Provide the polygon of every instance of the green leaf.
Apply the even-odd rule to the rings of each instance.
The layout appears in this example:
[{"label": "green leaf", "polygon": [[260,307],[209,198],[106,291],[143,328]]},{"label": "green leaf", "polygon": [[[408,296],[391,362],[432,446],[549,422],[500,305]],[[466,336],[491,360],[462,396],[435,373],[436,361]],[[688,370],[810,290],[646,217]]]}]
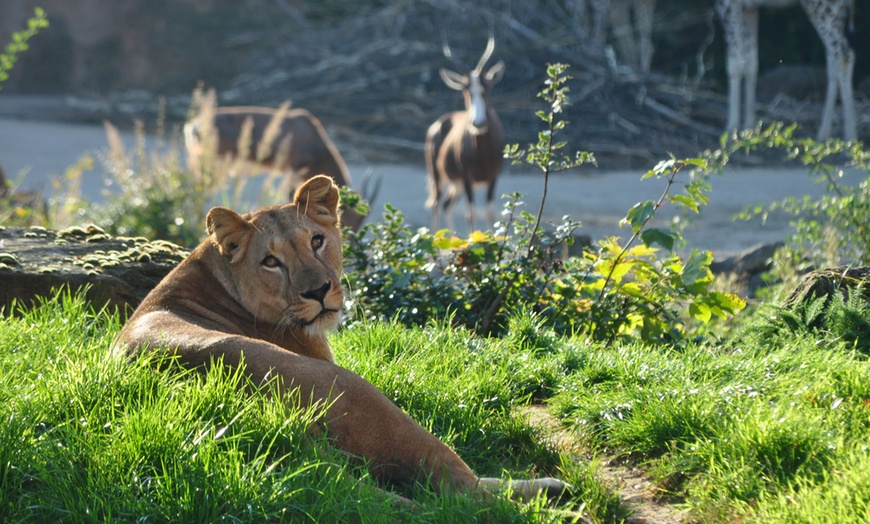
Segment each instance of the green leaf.
[{"label": "green leaf", "polygon": [[669,229],[655,228],[651,228],[641,233],[641,239],[645,245],[650,246],[654,244],[658,244],[669,251],[672,251],[677,235],[675,232]]},{"label": "green leaf", "polygon": [[711,310],[710,306],[702,302],[695,302],[689,305],[689,312],[692,317],[704,323],[708,323],[712,316]]},{"label": "green leaf", "polygon": [[681,278],[684,286],[689,287],[699,282],[708,279],[711,274],[709,267],[713,257],[711,251],[700,251],[694,248],[685,264]]},{"label": "green leaf", "polygon": [[697,200],[686,195],[675,195],[670,197],[671,201],[682,205],[696,213],[700,213],[700,209]]},{"label": "green leaf", "polygon": [[714,304],[723,311],[734,313],[743,309],[746,307],[746,301],[734,293],[729,293],[718,291],[712,291],[707,296],[707,301]]},{"label": "green leaf", "polygon": [[627,223],[631,226],[634,233],[639,232],[647,221],[655,215],[655,204],[651,201],[646,201],[646,202],[635,204],[628,212],[626,216],[620,224]]},{"label": "green leaf", "polygon": [[435,248],[445,250],[468,246],[468,242],[467,241],[457,237],[450,237],[445,235],[450,231],[444,229],[437,232],[436,236],[432,243]]}]

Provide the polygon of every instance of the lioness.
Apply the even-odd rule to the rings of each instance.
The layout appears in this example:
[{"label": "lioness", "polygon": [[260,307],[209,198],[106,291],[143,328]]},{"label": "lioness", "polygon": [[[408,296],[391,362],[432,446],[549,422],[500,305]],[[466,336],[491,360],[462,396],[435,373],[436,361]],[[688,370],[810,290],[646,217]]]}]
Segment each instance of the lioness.
[{"label": "lioness", "polygon": [[[431,479],[433,488],[442,492],[482,492],[486,495],[508,487],[500,478],[478,478],[456,453],[423,428],[362,377],[336,365],[325,333],[339,323],[343,297],[340,279],[342,264],[338,187],[327,176],[316,176],[299,188],[291,204],[269,207],[243,216],[223,207],[213,208],[206,217],[208,237],[145,298],[119,334],[116,350],[132,357],[147,352],[173,351],[184,365],[201,369],[221,358],[224,365],[237,366],[244,356],[244,370],[255,383],[264,383],[275,376],[283,392],[298,388],[303,402],[325,402],[330,406],[322,422],[331,440],[338,448],[365,459],[375,477],[393,482]],[[543,490],[550,496],[561,493],[566,485],[554,478],[510,482],[510,487],[518,497],[527,500]]]}]

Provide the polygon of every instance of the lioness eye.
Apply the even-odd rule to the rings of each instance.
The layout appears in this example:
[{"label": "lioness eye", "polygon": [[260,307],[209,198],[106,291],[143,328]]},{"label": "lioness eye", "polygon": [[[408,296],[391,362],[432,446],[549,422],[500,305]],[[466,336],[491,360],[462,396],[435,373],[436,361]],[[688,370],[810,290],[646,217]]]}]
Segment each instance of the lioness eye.
[{"label": "lioness eye", "polygon": [[264,267],[271,268],[281,267],[281,262],[275,257],[271,255],[267,255],[262,261],[261,263]]},{"label": "lioness eye", "polygon": [[312,247],[315,251],[319,249],[323,246],[325,239],[323,235],[316,235],[312,238],[311,243]]}]

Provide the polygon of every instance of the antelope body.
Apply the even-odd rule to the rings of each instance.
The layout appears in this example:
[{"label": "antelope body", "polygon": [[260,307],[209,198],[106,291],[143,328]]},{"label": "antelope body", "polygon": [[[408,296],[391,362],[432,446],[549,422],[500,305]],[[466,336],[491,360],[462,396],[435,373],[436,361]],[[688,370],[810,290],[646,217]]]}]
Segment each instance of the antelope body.
[{"label": "antelope body", "polygon": [[[490,90],[502,77],[505,65],[501,60],[484,73],[483,69],[494,48],[494,40],[490,38],[485,51],[476,67],[465,75],[442,68],[440,72],[441,78],[449,88],[463,92],[465,110],[446,113],[429,127],[426,137],[425,152],[428,174],[428,188],[429,194],[426,206],[432,208],[432,230],[437,231],[440,211],[439,207],[446,192],[442,207],[447,216],[448,228],[453,228],[452,212],[458,199],[464,193],[468,202],[467,217],[470,232],[474,230],[474,211],[473,192],[475,187],[483,186],[487,188],[488,221],[491,227],[494,221],[493,199],[496,181],[503,162],[504,137],[502,125],[490,99]],[[445,47],[445,55],[449,56],[449,49]]]},{"label": "antelope body", "polygon": [[[305,109],[289,109],[289,102],[276,109],[272,108],[248,106],[207,108],[185,125],[184,132],[189,167],[195,170],[201,169],[201,160],[211,147],[218,158],[244,161],[253,172],[270,170],[285,174],[290,201],[298,187],[320,173],[333,178],[338,186],[351,186],[351,180],[347,167],[337,149],[316,117]],[[342,215],[342,222],[355,230],[359,228],[365,217],[355,211],[347,210]]]}]

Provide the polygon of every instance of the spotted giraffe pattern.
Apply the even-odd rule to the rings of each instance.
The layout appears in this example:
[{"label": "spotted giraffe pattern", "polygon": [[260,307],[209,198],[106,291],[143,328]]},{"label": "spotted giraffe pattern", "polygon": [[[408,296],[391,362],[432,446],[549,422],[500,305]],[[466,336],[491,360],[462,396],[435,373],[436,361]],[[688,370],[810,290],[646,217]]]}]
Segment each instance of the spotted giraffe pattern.
[{"label": "spotted giraffe pattern", "polygon": [[[817,135],[819,141],[831,137],[837,98],[841,99],[843,115],[843,135],[848,140],[855,140],[857,136],[856,114],[852,83],[855,55],[847,40],[847,33],[854,25],[854,0],[715,0],[715,7],[723,27],[727,49],[727,69],[729,81],[729,93],[727,129],[731,131],[752,127],[756,123],[755,112],[755,103],[758,69],[758,10],[762,7],[785,7],[799,3],[816,30],[824,46],[826,54],[827,86],[824,107]],[[743,114],[741,121],[741,101]]]}]

